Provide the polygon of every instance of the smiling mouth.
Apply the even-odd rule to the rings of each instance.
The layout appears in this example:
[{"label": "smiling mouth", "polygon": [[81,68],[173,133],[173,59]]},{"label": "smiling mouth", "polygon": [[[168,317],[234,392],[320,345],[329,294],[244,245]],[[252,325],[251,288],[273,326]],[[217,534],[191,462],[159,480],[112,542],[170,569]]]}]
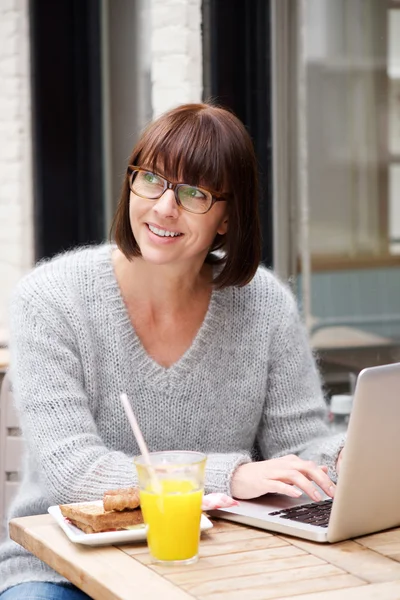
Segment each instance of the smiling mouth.
[{"label": "smiling mouth", "polygon": [[154,234],[160,237],[178,237],[183,235],[183,234],[179,232],[175,232],[158,228],[152,225],[148,224],[147,225],[148,229]]}]

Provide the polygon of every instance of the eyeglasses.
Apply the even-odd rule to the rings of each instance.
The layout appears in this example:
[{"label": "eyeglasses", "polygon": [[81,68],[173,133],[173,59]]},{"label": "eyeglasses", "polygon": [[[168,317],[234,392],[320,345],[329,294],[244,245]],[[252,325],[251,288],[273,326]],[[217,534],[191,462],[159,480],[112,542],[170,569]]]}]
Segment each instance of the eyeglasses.
[{"label": "eyeglasses", "polygon": [[143,168],[129,165],[128,169],[129,185],[132,192],[136,195],[143,198],[151,200],[157,200],[164,194],[167,189],[173,189],[178,206],[187,211],[198,214],[205,214],[210,210],[215,202],[227,200],[222,196],[215,196],[209,191],[202,188],[182,183],[171,183],[165,178],[157,174]]}]

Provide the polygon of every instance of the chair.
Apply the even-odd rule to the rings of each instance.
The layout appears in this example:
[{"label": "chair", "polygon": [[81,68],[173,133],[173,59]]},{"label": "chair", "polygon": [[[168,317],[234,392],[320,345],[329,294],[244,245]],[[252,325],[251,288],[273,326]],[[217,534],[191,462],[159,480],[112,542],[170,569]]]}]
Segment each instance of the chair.
[{"label": "chair", "polygon": [[24,443],[20,433],[19,425],[17,416],[13,406],[11,383],[9,375],[6,373],[1,384],[0,395],[0,540],[5,534],[4,521],[8,507],[19,486],[19,476],[21,469],[21,461],[24,450]]}]

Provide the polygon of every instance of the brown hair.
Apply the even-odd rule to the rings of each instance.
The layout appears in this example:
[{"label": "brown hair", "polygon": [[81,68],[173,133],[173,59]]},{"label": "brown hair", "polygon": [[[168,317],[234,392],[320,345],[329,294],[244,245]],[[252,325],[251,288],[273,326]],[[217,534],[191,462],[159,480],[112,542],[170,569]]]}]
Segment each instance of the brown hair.
[{"label": "brown hair", "polygon": [[[164,114],[148,126],[135,146],[129,160],[129,165],[144,166],[158,172],[173,181],[184,181],[193,185],[201,185],[215,194],[222,193],[227,197],[228,231],[224,236],[217,235],[205,262],[222,265],[213,283],[219,288],[233,285],[242,286],[252,279],[260,262],[261,252],[260,230],[258,207],[257,165],[253,145],[249,135],[240,120],[226,109],[208,104],[186,104],[178,107]],[[141,254],[131,229],[129,214],[130,187],[127,173],[124,181],[121,195],[112,226],[116,243],[125,256],[129,259]],[[220,248],[224,252],[215,254]]]}]

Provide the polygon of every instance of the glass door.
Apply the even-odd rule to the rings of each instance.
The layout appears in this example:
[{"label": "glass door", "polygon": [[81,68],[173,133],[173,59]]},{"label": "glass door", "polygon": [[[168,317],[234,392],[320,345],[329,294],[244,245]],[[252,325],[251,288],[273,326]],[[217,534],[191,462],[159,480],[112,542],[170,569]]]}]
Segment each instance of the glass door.
[{"label": "glass door", "polygon": [[282,275],[290,279],[298,296],[314,348],[320,355],[327,379],[345,388],[351,385],[352,376],[365,366],[399,360],[400,330],[400,3],[380,0],[302,0],[295,2],[277,0],[273,3],[274,125],[274,180],[276,266]]}]

